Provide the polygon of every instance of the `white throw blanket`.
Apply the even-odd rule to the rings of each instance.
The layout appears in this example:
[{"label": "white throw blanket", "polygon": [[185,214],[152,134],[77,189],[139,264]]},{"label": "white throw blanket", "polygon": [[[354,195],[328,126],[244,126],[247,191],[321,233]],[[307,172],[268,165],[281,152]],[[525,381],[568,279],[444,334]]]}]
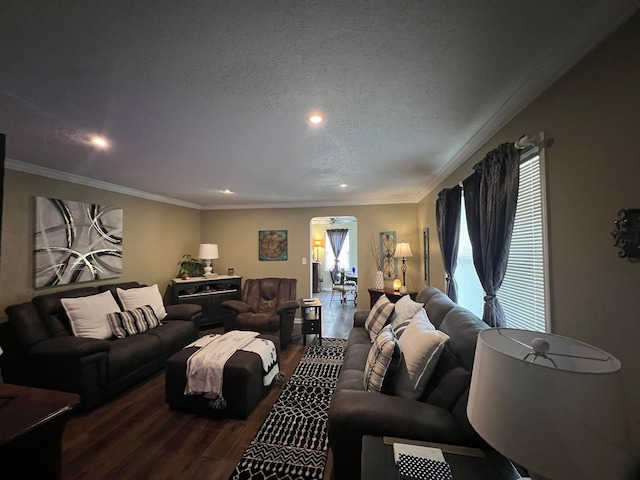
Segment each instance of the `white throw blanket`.
[{"label": "white throw blanket", "polygon": [[260,334],[256,332],[230,331],[223,335],[211,335],[200,338],[186,347],[199,347],[201,348],[187,359],[185,395],[203,395],[207,398],[211,399],[210,406],[216,409],[226,408],[226,402],[222,394],[223,373],[226,362],[237,350],[243,350],[255,353],[260,356],[263,367],[263,385],[270,385],[274,379],[281,379],[285,376],[279,372],[275,345],[271,341],[264,339],[255,339]]}]

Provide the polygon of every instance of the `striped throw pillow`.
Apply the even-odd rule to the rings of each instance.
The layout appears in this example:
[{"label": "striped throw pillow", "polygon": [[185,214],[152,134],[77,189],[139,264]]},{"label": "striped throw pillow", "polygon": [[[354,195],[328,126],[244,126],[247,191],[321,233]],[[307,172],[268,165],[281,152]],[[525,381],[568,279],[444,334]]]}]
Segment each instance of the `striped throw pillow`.
[{"label": "striped throw pillow", "polygon": [[366,362],[364,380],[364,388],[368,391],[388,394],[392,392],[394,378],[401,362],[401,353],[400,346],[390,326],[386,326],[379,333],[371,347]]},{"label": "striped throw pillow", "polygon": [[161,324],[154,312],[150,304],[127,311],[110,313],[107,316],[113,334],[118,338],[122,338],[144,332]]},{"label": "striped throw pillow", "polygon": [[379,298],[374,305],[365,321],[365,328],[369,334],[371,340],[374,341],[378,334],[387,323],[394,310],[394,304],[390,302],[387,296],[383,294]]}]

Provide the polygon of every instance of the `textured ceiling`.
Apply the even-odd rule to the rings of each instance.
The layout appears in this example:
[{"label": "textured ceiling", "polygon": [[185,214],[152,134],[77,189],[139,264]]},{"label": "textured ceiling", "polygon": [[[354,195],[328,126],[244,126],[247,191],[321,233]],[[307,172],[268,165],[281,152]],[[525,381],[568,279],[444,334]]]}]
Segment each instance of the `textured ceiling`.
[{"label": "textured ceiling", "polygon": [[[178,1],[164,0],[127,2],[4,0],[0,15],[0,132],[7,134],[8,167],[20,170],[74,175],[164,197],[175,203],[217,208],[395,203],[420,201],[442,177],[474,151],[518,111],[639,8],[634,0],[352,1]],[[104,134],[113,143],[109,151],[97,151],[86,143],[89,134]],[[304,119],[314,109],[325,114],[326,124],[312,129]],[[531,125],[531,133],[544,129],[544,125]]]}]

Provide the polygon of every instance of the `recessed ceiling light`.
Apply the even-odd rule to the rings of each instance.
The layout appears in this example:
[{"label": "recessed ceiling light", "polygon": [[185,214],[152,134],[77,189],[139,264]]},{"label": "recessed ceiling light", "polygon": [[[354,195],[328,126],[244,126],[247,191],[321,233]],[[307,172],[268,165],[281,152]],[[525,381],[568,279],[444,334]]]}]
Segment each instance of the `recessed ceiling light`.
[{"label": "recessed ceiling light", "polygon": [[322,123],[324,119],[322,115],[316,112],[312,113],[307,116],[307,120],[311,123],[316,125]]},{"label": "recessed ceiling light", "polygon": [[349,185],[343,183],[343,184],[338,185],[342,188],[345,188]]},{"label": "recessed ceiling light", "polygon": [[227,194],[233,194],[234,192],[228,189],[224,189],[219,191],[222,193]]},{"label": "recessed ceiling light", "polygon": [[107,140],[105,138],[98,136],[92,136],[90,139],[91,144],[98,148],[102,149],[106,149],[109,148],[109,144]]}]

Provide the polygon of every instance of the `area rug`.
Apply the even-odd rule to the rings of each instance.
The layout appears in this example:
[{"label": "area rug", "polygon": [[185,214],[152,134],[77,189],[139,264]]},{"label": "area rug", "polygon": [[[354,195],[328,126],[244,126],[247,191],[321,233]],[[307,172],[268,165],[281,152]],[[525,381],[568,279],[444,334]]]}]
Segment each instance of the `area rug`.
[{"label": "area rug", "polygon": [[322,479],[328,453],[327,422],[329,405],[343,361],[346,339],[323,338],[321,346],[316,338],[312,343],[284,387],[262,426],[247,448],[229,480],[252,479],[278,480],[297,479]]}]

